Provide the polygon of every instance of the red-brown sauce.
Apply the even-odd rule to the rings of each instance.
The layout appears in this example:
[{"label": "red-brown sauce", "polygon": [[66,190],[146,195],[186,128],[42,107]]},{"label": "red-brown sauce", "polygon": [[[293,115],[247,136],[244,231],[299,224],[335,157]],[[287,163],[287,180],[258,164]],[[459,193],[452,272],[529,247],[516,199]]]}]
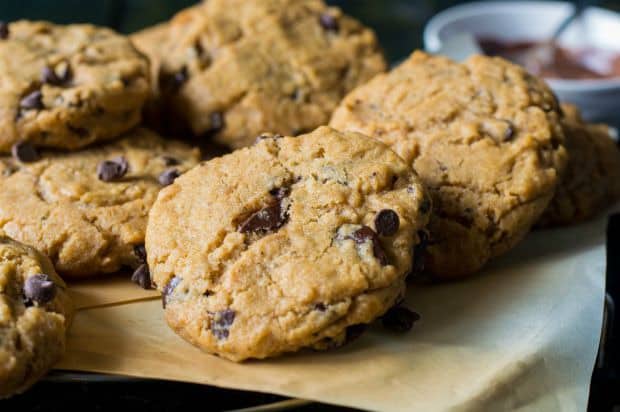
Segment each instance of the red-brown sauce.
[{"label": "red-brown sauce", "polygon": [[531,49],[542,44],[531,41],[506,42],[484,37],[477,40],[484,53],[491,56],[499,56],[522,65],[533,74],[547,78],[576,79],[603,79],[620,77],[620,53],[594,48],[571,49],[555,45],[549,49],[548,57],[543,59],[532,58]]}]

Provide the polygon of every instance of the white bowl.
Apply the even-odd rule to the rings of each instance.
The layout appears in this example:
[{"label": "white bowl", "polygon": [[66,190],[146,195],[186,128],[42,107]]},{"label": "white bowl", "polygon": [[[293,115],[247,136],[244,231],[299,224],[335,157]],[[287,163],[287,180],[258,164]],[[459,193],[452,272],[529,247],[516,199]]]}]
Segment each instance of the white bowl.
[{"label": "white bowl", "polygon": [[[507,41],[513,40],[538,40],[547,38],[567,15],[573,10],[573,4],[561,2],[518,1],[516,2],[478,2],[465,4],[447,9],[433,17],[426,26],[424,33],[424,41],[426,50],[432,53],[438,52],[444,40],[456,34],[465,32],[478,36]],[[546,79],[561,101],[573,103],[580,107],[585,118],[592,121],[604,121],[618,125],[620,121],[620,78],[612,79],[573,80],[565,79]],[[559,40],[560,45],[579,48],[589,46],[620,53],[620,14],[606,10],[592,7],[587,9],[579,20],[575,21],[564,33]]]}]

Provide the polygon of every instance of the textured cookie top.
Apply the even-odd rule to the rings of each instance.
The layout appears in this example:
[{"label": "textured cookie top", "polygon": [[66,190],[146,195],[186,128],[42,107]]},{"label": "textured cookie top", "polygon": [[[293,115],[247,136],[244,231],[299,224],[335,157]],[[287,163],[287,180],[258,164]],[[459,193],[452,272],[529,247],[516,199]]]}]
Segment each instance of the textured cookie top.
[{"label": "textured cookie top", "polygon": [[161,67],[158,81],[161,93],[169,100],[168,107],[188,123],[195,134],[213,136],[220,142],[235,148],[250,145],[259,133],[271,132],[289,135],[311,130],[326,123],[338,103],[348,91],[385,69],[385,63],[373,32],[335,8],[329,8],[320,0],[210,0],[180,13],[171,20],[169,27],[169,40],[161,49]]},{"label": "textured cookie top", "polygon": [[116,137],[139,123],[141,109],[149,94],[149,67],[147,59],[136,51],[128,39],[108,29],[85,25],[60,26],[45,22],[18,21],[8,25],[8,34],[0,40],[0,151],[8,152],[13,144],[20,140],[28,140],[40,146],[74,149],[99,141]]},{"label": "textured cookie top", "polygon": [[117,271],[124,265],[135,266],[138,262],[133,251],[134,246],[143,244],[148,212],[162,186],[171,182],[177,175],[199,163],[199,152],[179,142],[167,141],[144,128],[128,133],[122,140],[74,153],[43,152],[39,161],[24,163],[11,158],[0,159],[0,229],[13,238],[36,247],[49,256],[60,273],[72,276],[86,276]]},{"label": "textured cookie top", "polygon": [[343,134],[323,126],[312,133],[295,138],[267,137],[253,146],[213,160],[193,169],[161,192],[149,216],[146,240],[149,264],[154,281],[163,295],[167,320],[171,327],[197,346],[230,359],[261,358],[310,346],[322,348],[343,342],[347,327],[372,321],[392,306],[404,290],[404,278],[411,268],[413,248],[419,241],[418,233],[426,224],[430,206],[419,180],[407,164],[380,142],[355,133]]},{"label": "textured cookie top", "polygon": [[429,271],[441,277],[458,276],[475,272],[490,258],[504,252],[515,244],[538,218],[553,195],[557,181],[566,161],[556,99],[543,82],[526,73],[523,69],[502,59],[474,56],[461,65],[443,57],[434,57],[416,51],[411,57],[388,74],[378,76],[349,94],[334,114],[330,125],[339,129],[358,131],[374,137],[387,144],[413,166],[431,193],[434,211],[430,226],[431,236],[427,265]]},{"label": "textured cookie top", "polygon": [[562,123],[566,138],[566,147],[569,159],[567,169],[552,201],[542,218],[540,224],[546,226],[551,226],[575,223],[591,217],[620,198],[620,152],[615,141],[611,139],[609,126],[601,124],[588,124],[583,121],[577,108],[573,105],[563,104],[562,108],[565,116]]},{"label": "textured cookie top", "polygon": [[53,365],[64,353],[66,328],[68,327],[72,313],[72,305],[64,282],[57,275],[49,259],[33,249],[3,236],[0,239],[0,399],[24,390]]}]

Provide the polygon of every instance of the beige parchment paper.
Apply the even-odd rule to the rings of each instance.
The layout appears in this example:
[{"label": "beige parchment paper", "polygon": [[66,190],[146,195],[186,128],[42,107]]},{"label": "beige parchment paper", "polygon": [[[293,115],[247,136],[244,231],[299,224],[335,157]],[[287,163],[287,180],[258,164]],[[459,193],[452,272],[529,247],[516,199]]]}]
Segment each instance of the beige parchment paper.
[{"label": "beige parchment paper", "polygon": [[388,333],[377,326],[348,346],[327,353],[307,352],[271,360],[236,364],[201,352],[171,332],[164,322],[160,300],[120,299],[118,304],[101,307],[80,306],[69,334],[67,355],[57,368],[203,383],[222,387],[268,392],[371,410],[393,411],[504,410],[578,411],[586,408],[590,378],[597,350],[602,320],[605,259],[604,240],[605,218],[579,226],[531,233],[517,248],[495,262],[479,276],[461,283],[411,287],[406,302],[423,317],[407,335]]}]

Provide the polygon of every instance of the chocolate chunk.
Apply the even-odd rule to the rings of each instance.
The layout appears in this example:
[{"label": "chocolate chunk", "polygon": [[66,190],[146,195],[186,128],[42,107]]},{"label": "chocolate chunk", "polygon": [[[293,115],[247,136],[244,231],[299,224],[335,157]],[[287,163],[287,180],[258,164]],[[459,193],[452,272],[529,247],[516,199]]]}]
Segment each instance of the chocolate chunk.
[{"label": "chocolate chunk", "polygon": [[510,124],[509,124],[505,131],[503,138],[503,141],[507,141],[511,140],[514,135],[515,131],[513,126]]},{"label": "chocolate chunk", "polygon": [[212,112],[210,116],[211,123],[210,126],[210,130],[211,132],[215,132],[221,130],[224,126],[224,118],[222,113],[220,112]]},{"label": "chocolate chunk", "polygon": [[229,334],[229,330],[233,323],[236,315],[235,310],[227,309],[222,311],[215,313],[214,318],[211,329],[214,336],[219,339],[224,339],[228,338]]},{"label": "chocolate chunk", "polygon": [[377,235],[369,226],[363,226],[351,234],[350,237],[352,239],[358,244],[362,244],[368,241],[372,242],[373,248],[373,253],[374,257],[378,259],[381,265],[384,266],[388,265],[388,259],[386,254],[382,247],[379,239]]},{"label": "chocolate chunk", "polygon": [[188,70],[186,66],[184,66],[176,72],[172,73],[167,72],[163,70],[160,71],[158,78],[161,89],[165,94],[169,94],[176,93],[187,80],[188,80],[189,76]]},{"label": "chocolate chunk", "polygon": [[283,226],[288,220],[288,212],[282,208],[282,198],[276,198],[274,202],[253,214],[240,225],[238,230],[242,233],[264,233],[274,231]]},{"label": "chocolate chunk", "polygon": [[146,250],[144,245],[135,245],[133,249],[134,254],[137,258],[140,263],[146,263],[147,259],[147,255]]},{"label": "chocolate chunk", "polygon": [[159,183],[163,186],[167,186],[173,183],[180,175],[179,171],[177,169],[171,168],[173,169],[168,169],[161,173],[158,178]]},{"label": "chocolate chunk", "polygon": [[180,164],[179,160],[171,156],[164,155],[162,158],[166,166],[174,166]]},{"label": "chocolate chunk", "polygon": [[40,110],[44,108],[42,100],[42,94],[40,90],[35,90],[27,95],[21,99],[20,104],[20,108],[26,110]]},{"label": "chocolate chunk", "polygon": [[114,181],[120,179],[127,173],[129,165],[125,158],[122,156],[111,160],[107,160],[100,162],[97,168],[97,175],[99,179],[105,182],[109,182]]},{"label": "chocolate chunk", "polygon": [[131,277],[132,282],[137,284],[144,289],[152,289],[153,287],[151,280],[149,268],[147,264],[143,263],[135,270]]},{"label": "chocolate chunk", "polygon": [[69,81],[71,77],[71,72],[70,67],[67,63],[59,64],[57,68],[46,66],[42,69],[41,76],[41,82],[44,83],[56,86],[60,86],[64,85]]},{"label": "chocolate chunk", "polygon": [[431,209],[431,204],[429,199],[425,197],[420,204],[419,211],[420,213],[425,214],[429,213]]},{"label": "chocolate chunk", "polygon": [[7,23],[3,21],[0,21],[0,39],[7,39],[9,36],[9,27]]},{"label": "chocolate chunk", "polygon": [[30,142],[24,141],[19,141],[12,146],[11,151],[13,157],[17,160],[24,163],[32,162],[37,161],[40,157],[38,152],[34,146]]},{"label": "chocolate chunk", "polygon": [[337,32],[339,29],[339,23],[337,19],[333,16],[327,13],[324,13],[320,15],[319,20],[320,24],[324,29],[328,31]]},{"label": "chocolate chunk", "polygon": [[35,302],[39,304],[44,304],[50,302],[54,297],[56,293],[56,286],[47,274],[37,274],[27,278],[24,285],[24,295],[27,301],[31,302]]},{"label": "chocolate chunk", "polygon": [[181,278],[175,276],[165,285],[162,291],[162,302],[163,308],[166,308],[167,302],[170,295],[175,289],[177,285],[181,282]]},{"label": "chocolate chunk", "polygon": [[327,308],[325,304],[323,303],[318,303],[314,305],[314,309],[322,312],[326,311]]},{"label": "chocolate chunk", "polygon": [[390,309],[382,318],[382,323],[385,328],[395,332],[403,333],[409,331],[412,327],[414,323],[420,319],[420,315],[402,306],[397,306]]},{"label": "chocolate chunk", "polygon": [[348,326],[346,330],[346,339],[345,343],[349,343],[357,339],[364,333],[367,328],[367,324],[357,324],[349,326]]},{"label": "chocolate chunk", "polygon": [[377,214],[375,218],[375,227],[378,234],[384,236],[392,236],[398,231],[400,222],[398,214],[394,211],[390,209],[384,209]]}]

